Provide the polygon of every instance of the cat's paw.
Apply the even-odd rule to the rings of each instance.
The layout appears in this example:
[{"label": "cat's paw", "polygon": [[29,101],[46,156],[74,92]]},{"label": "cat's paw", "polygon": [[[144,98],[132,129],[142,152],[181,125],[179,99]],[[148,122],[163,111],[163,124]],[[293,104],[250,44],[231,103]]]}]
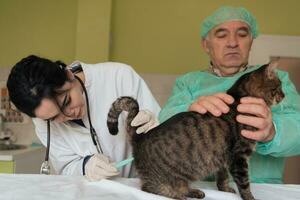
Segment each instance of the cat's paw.
[{"label": "cat's paw", "polygon": [[229,187],[228,187],[226,192],[235,193],[237,192],[233,189],[234,188]]},{"label": "cat's paw", "polygon": [[189,191],[187,195],[186,194],[187,197],[196,198],[200,198],[201,199],[205,197],[205,193],[200,190],[196,189],[189,189]]},{"label": "cat's paw", "polygon": [[219,190],[225,192],[236,193],[236,192],[233,188],[229,187],[225,187],[223,188],[219,188]]},{"label": "cat's paw", "polygon": [[255,199],[252,194],[251,192],[249,193],[244,194],[242,193],[241,195],[242,199],[245,200],[255,200]]},{"label": "cat's paw", "polygon": [[182,200],[186,200],[188,199],[184,196],[180,197],[174,199]]}]

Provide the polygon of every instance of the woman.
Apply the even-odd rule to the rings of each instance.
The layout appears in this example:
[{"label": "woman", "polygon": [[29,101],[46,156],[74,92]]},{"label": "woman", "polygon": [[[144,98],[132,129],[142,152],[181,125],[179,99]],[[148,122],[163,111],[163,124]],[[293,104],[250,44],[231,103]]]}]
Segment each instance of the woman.
[{"label": "woman", "polygon": [[[119,173],[113,164],[125,159],[131,155],[131,147],[126,139],[125,118],[125,114],[122,115],[119,125],[119,134],[115,136],[110,135],[106,126],[106,120],[108,111],[113,101],[120,96],[131,96],[137,99],[140,105],[141,110],[133,121],[133,125],[137,126],[142,125],[137,132],[146,132],[157,124],[156,116],[158,115],[160,108],[144,81],[140,78],[130,66],[123,64],[110,62],[91,65],[79,62],[75,62],[68,67],[63,63],[59,61],[54,62],[50,60],[32,55],[23,59],[14,66],[11,71],[7,82],[10,98],[18,109],[33,118],[34,123],[37,135],[45,146],[47,142],[47,121],[51,121],[50,125],[51,129],[50,158],[52,164],[56,172],[60,174],[77,175],[86,175],[89,180],[98,180],[116,175]],[[87,112],[89,110],[92,123],[100,142],[102,152],[98,153],[91,139]],[[121,170],[121,175],[127,177],[131,175],[131,163]],[[85,87],[87,92],[87,98],[85,97],[84,92]],[[153,112],[143,110],[148,109]]]}]

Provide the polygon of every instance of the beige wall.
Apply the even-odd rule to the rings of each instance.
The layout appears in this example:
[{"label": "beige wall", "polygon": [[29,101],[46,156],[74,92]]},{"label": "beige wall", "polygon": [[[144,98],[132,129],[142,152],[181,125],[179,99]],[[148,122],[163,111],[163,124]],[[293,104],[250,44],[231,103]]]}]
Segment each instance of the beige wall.
[{"label": "beige wall", "polygon": [[78,5],[77,26],[76,33],[77,31],[76,40],[76,49],[75,58],[84,62],[90,63],[94,63],[108,61],[109,57],[109,46],[110,28],[111,6],[111,0],[78,0]]},{"label": "beige wall", "polygon": [[73,60],[75,55],[76,20],[77,12],[77,0],[24,0],[0,0],[0,59],[0,67],[7,67],[12,65],[20,59],[30,54],[35,54],[55,59],[60,59],[69,62]]},{"label": "beige wall", "polygon": [[110,58],[115,61],[119,61],[131,64],[139,72],[185,73],[189,71],[196,70],[206,67],[208,62],[208,58],[202,50],[200,46],[199,28],[202,20],[216,9],[223,5],[243,6],[250,10],[256,17],[259,23],[261,32],[264,34],[300,35],[300,1],[296,0],[287,0],[283,1],[279,0],[114,0],[112,14],[112,46]]},{"label": "beige wall", "polygon": [[9,67],[13,65],[22,58],[31,54],[34,54],[52,59],[59,59],[67,63],[71,63],[76,59],[91,63],[107,61],[109,56],[109,41],[111,9],[111,0],[17,0],[0,0],[0,42],[1,46],[0,51],[0,67]]},{"label": "beige wall", "polygon": [[[0,53],[0,67],[11,66],[19,59],[30,54],[36,54],[54,59],[60,59],[68,63],[78,59],[88,63],[92,63],[110,60],[128,63],[134,67],[138,72],[175,73],[182,73],[207,67],[208,58],[200,47],[199,26],[201,21],[214,10],[223,5],[245,6],[256,16],[263,34],[300,35],[300,0],[285,0],[283,5],[282,0],[155,0],[23,0],[0,0],[0,42],[1,46]],[[110,38],[110,28],[112,37]],[[110,39],[112,42],[110,47]]]}]

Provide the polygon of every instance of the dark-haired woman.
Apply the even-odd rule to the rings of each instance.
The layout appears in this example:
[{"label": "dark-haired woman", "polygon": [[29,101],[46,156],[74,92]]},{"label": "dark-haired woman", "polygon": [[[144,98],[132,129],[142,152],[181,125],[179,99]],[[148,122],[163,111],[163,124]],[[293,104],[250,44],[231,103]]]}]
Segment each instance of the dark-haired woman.
[{"label": "dark-haired woman", "polygon": [[[137,132],[146,132],[157,124],[157,116],[160,108],[143,79],[129,66],[124,64],[111,62],[95,64],[87,64],[80,62],[76,62],[67,67],[64,63],[58,61],[54,62],[48,59],[32,55],[23,59],[15,65],[12,69],[7,82],[10,98],[18,109],[33,118],[34,123],[37,135],[45,146],[47,142],[47,120],[51,120],[51,132],[50,159],[56,173],[68,175],[85,175],[91,180],[98,180],[119,174],[127,178],[132,172],[130,163],[119,172],[112,163],[118,162],[131,156],[131,147],[126,139],[125,114],[122,114],[119,126],[119,133],[116,137],[109,134],[106,124],[107,113],[113,101],[120,96],[131,96],[137,99],[140,105],[140,111],[134,120],[136,125],[144,124],[139,128]],[[84,83],[87,93],[91,120],[100,142],[103,153],[98,153],[91,139],[87,114],[87,100],[83,93],[83,88],[80,82]]]}]

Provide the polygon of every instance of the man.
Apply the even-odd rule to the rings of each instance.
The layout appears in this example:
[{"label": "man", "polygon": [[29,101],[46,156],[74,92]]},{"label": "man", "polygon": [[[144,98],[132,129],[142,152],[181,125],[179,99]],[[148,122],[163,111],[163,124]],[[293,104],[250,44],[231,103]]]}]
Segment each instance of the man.
[{"label": "man", "polygon": [[[215,116],[219,116],[228,112],[229,110],[228,104],[233,103],[234,99],[225,92],[239,77],[249,71],[248,61],[249,55],[253,40],[258,36],[258,29],[256,21],[252,14],[244,8],[222,7],[205,19],[201,27],[202,47],[209,56],[211,61],[209,70],[189,73],[177,79],[171,96],[160,113],[159,117],[161,122],[164,121],[176,113],[187,111],[195,111],[203,114],[209,112]],[[289,79],[287,73],[282,71],[277,71],[281,80],[285,97],[283,102],[269,109],[263,99],[251,97],[245,97],[241,99],[241,103],[237,108],[240,113],[235,119],[240,123],[256,127],[257,131],[242,130],[241,133],[244,137],[257,141],[256,151],[252,156],[250,160],[250,177],[252,182],[281,183],[284,167],[284,157],[300,154],[300,97],[294,86]]]}]

